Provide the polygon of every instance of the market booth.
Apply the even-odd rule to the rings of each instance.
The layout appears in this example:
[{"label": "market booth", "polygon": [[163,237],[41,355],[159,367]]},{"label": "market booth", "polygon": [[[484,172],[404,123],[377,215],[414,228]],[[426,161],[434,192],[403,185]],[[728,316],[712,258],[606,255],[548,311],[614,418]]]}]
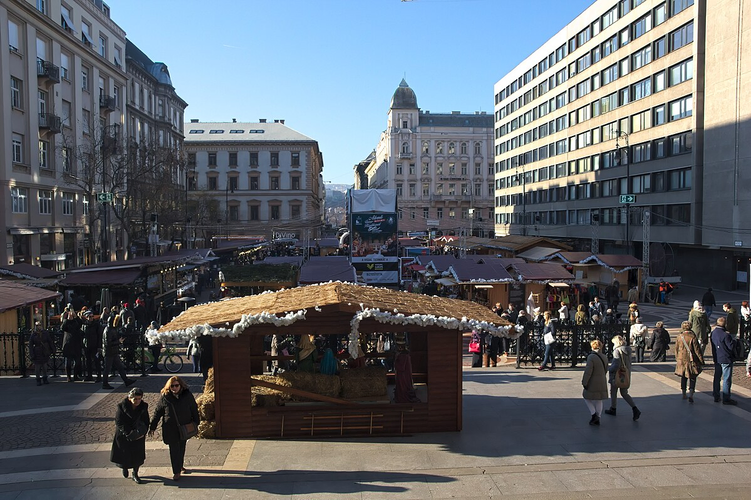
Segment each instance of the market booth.
[{"label": "market booth", "polygon": [[[216,437],[225,438],[390,435],[426,432],[458,431],[462,429],[462,333],[474,329],[481,329],[493,335],[516,337],[514,327],[483,306],[469,302],[338,282],[309,286],[195,306],[161,328],[152,340],[188,339],[202,334],[213,336]],[[424,381],[419,400],[409,403],[393,403],[388,397],[359,399],[347,397],[344,391],[337,395],[324,395],[276,386],[281,391],[304,393],[308,402],[289,402],[283,406],[254,404],[253,386],[274,386],[264,380],[264,365],[271,357],[264,354],[264,335],[337,335],[348,338],[348,353],[359,360],[381,354],[359,350],[368,344],[362,341],[374,333],[402,335],[409,351],[414,379]],[[341,368],[339,376],[342,385],[355,370],[378,369],[377,365],[367,367]],[[393,382],[384,370],[382,384]]]}]

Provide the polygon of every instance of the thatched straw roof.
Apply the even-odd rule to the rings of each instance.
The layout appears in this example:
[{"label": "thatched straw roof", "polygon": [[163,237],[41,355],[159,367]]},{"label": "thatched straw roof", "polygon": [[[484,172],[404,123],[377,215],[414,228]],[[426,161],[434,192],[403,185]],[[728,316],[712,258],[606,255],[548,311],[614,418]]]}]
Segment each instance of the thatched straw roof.
[{"label": "thatched straw roof", "polygon": [[464,329],[478,328],[498,334],[509,335],[509,323],[482,305],[467,301],[429,296],[347,283],[335,282],[289,289],[206,304],[193,306],[161,328],[158,334],[147,335],[151,338],[190,338],[202,334],[218,336],[236,336],[252,325],[265,324],[284,326],[307,319],[317,319],[328,315],[355,319],[353,330],[361,320],[372,319],[383,323],[421,325],[437,325],[445,328]]}]

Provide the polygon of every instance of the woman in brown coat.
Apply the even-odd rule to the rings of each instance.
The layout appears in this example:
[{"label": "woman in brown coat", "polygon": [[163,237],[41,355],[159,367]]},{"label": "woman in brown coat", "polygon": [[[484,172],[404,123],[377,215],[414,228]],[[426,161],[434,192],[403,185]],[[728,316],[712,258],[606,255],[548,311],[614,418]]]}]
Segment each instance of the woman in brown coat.
[{"label": "woman in brown coat", "polygon": [[686,389],[688,384],[688,399],[690,403],[694,402],[693,396],[695,389],[697,376],[701,373],[704,362],[701,347],[695,335],[691,329],[691,322],[685,321],[681,324],[682,332],[676,339],[675,348],[676,365],[675,374],[681,377],[681,387],[683,399],[687,399]]},{"label": "woman in brown coat", "polygon": [[601,352],[603,344],[600,340],[596,339],[590,342],[592,352],[588,355],[585,369],[582,380],[583,390],[583,397],[590,411],[591,415],[590,425],[600,425],[600,418],[603,407],[603,400],[609,397],[606,375],[607,357]]}]

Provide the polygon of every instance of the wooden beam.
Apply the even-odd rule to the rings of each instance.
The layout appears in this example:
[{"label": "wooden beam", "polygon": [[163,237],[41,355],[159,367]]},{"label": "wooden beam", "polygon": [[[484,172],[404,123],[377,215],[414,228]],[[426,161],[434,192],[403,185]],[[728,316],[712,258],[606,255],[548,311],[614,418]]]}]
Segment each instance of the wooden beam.
[{"label": "wooden beam", "polygon": [[251,385],[255,385],[272,389],[289,394],[319,401],[327,402],[341,405],[352,406],[358,405],[358,403],[343,399],[326,396],[307,391],[292,388],[253,378],[251,378]]}]

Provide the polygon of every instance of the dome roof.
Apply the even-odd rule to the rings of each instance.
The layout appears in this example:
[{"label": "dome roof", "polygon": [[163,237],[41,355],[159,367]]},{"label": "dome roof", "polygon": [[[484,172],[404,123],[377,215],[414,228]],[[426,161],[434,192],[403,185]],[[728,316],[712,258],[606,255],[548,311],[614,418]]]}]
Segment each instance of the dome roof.
[{"label": "dome roof", "polygon": [[391,109],[418,109],[417,101],[415,93],[403,78],[392,98],[391,105]]},{"label": "dome roof", "polygon": [[159,62],[152,64],[150,69],[150,73],[162,84],[166,84],[171,86],[172,84],[168,69],[166,64]]}]

